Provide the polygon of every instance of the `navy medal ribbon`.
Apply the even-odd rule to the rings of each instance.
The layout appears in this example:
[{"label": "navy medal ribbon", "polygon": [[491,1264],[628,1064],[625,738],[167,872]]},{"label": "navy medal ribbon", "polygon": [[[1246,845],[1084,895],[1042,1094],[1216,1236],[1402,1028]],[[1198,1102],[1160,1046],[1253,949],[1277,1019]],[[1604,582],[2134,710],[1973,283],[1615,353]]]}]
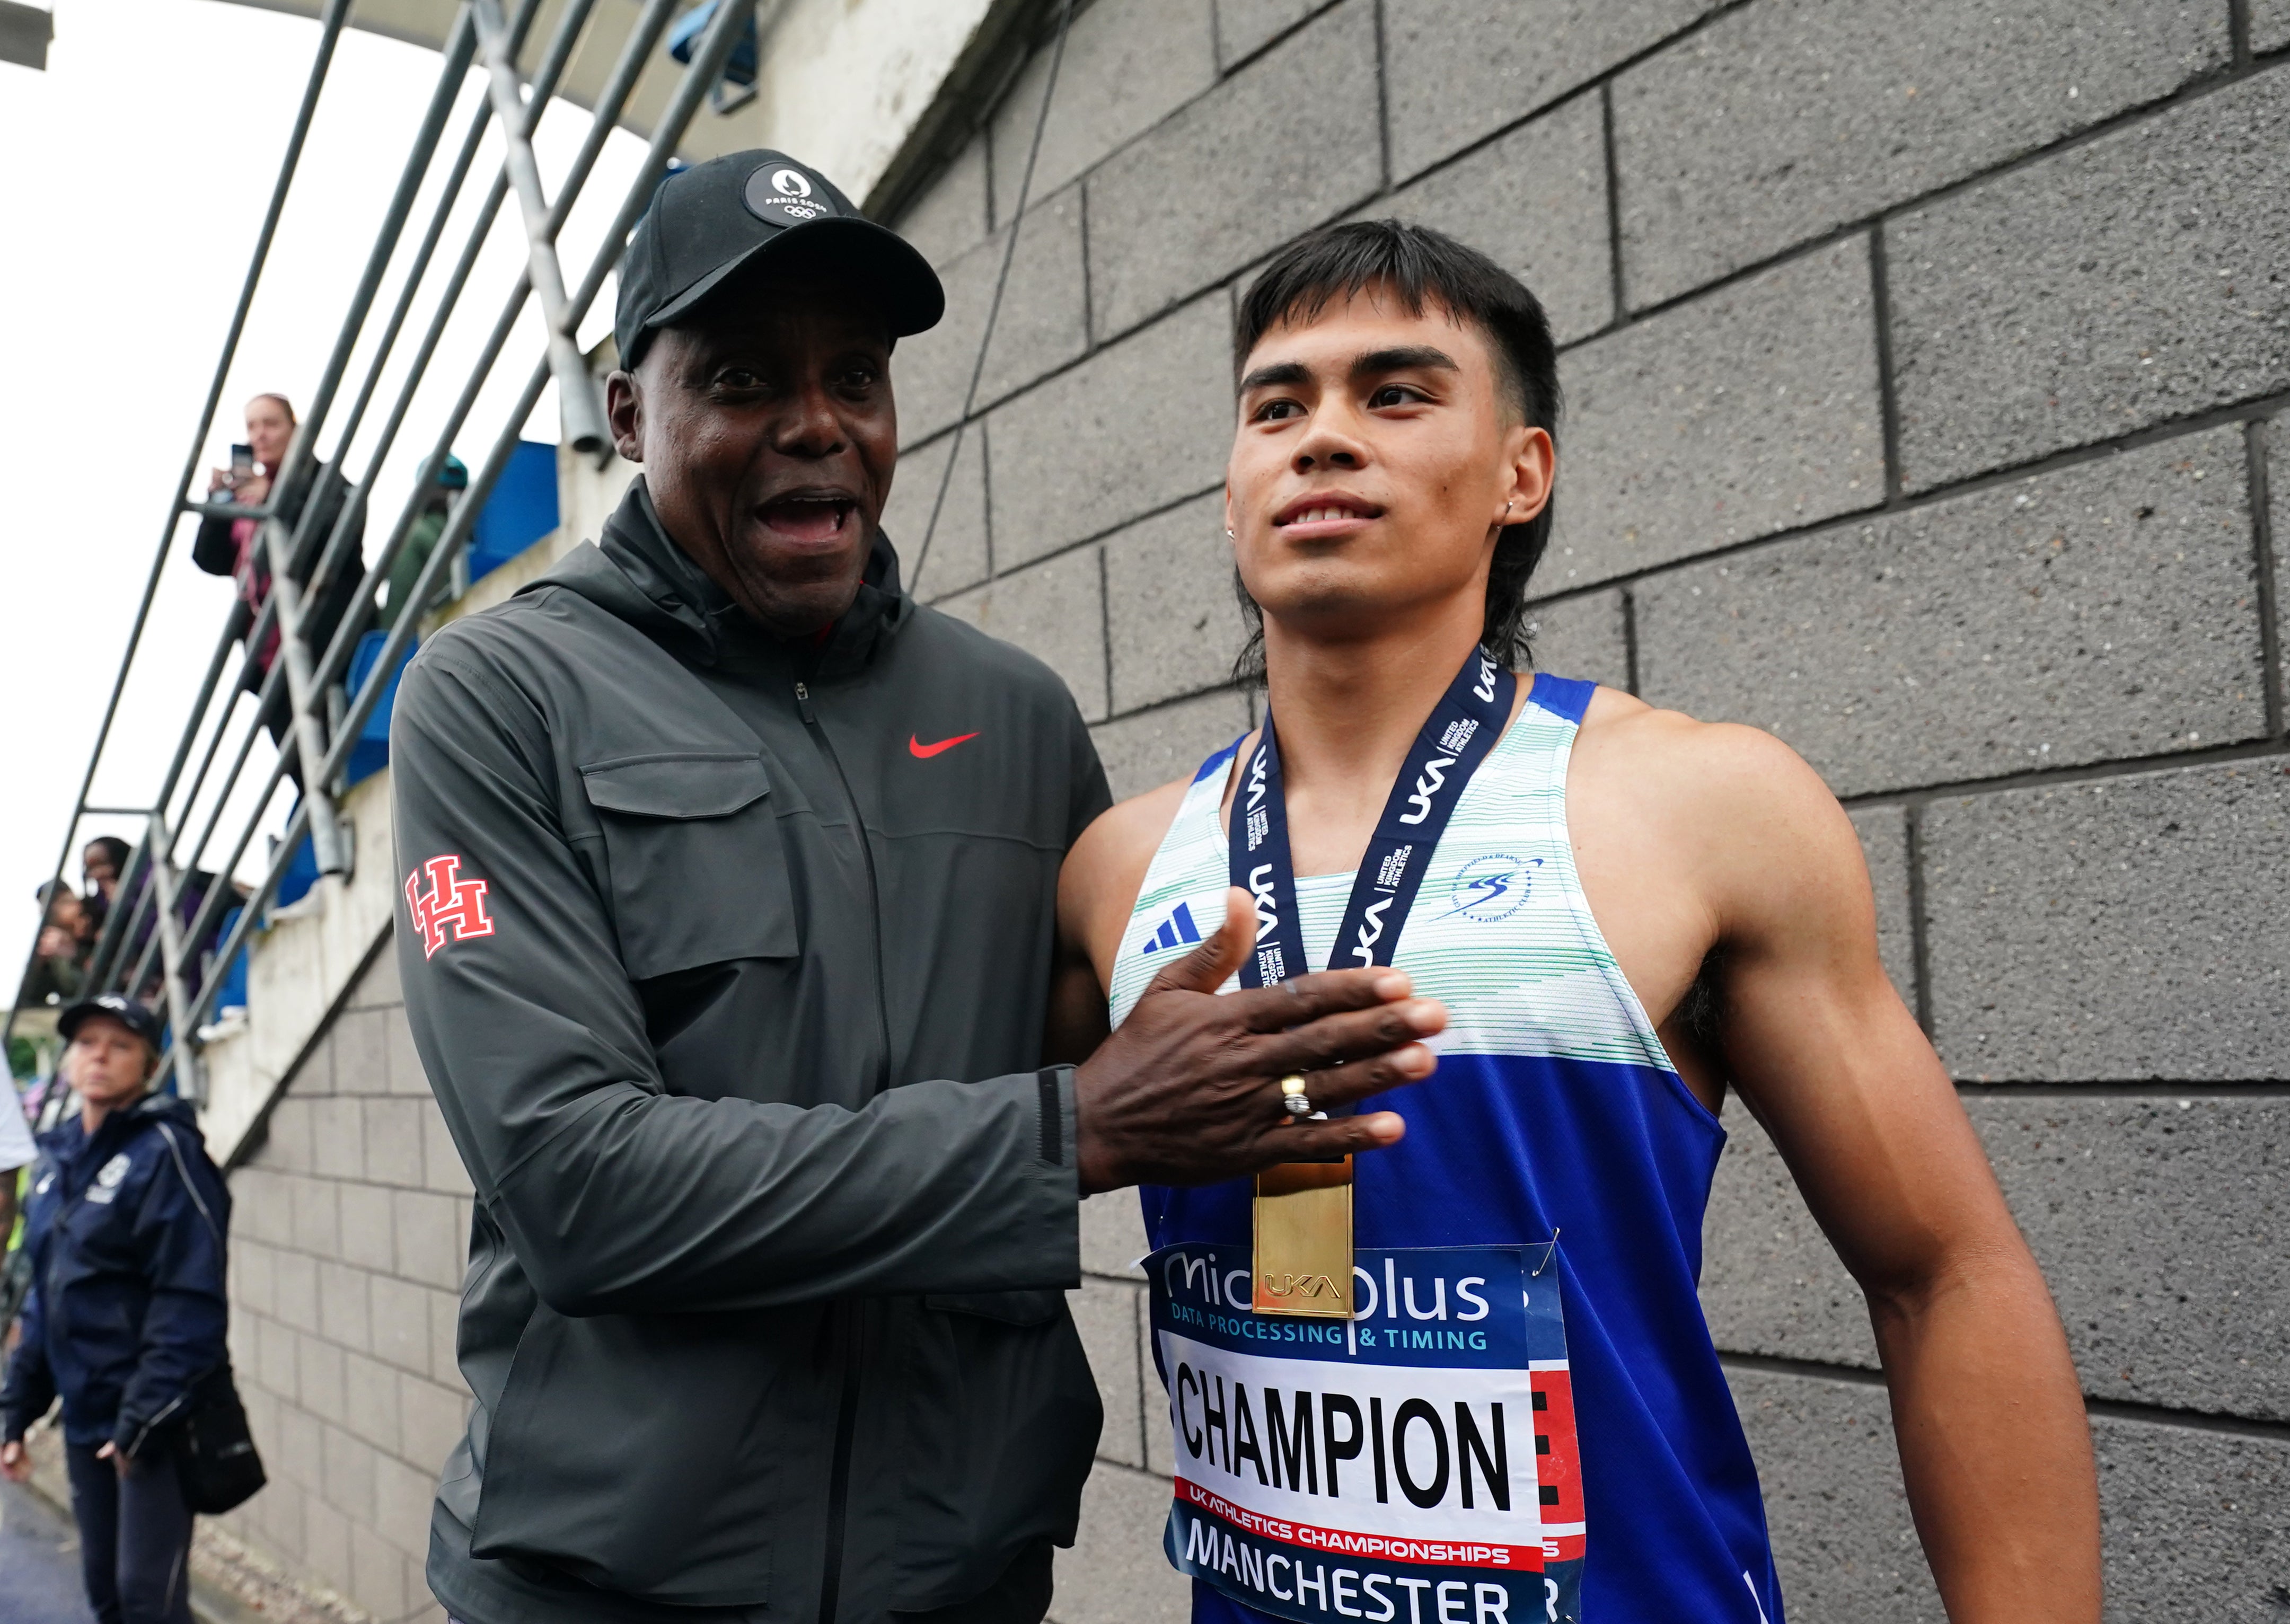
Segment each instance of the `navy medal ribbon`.
[{"label": "navy medal ribbon", "polygon": [[[1467,784],[1499,738],[1512,709],[1517,678],[1475,647],[1412,744],[1355,878],[1327,969],[1389,964],[1431,856]],[[1244,987],[1261,988],[1307,972],[1276,732],[1269,709],[1237,796],[1229,829],[1229,876],[1253,897],[1259,922],[1254,950],[1238,972]]]}]

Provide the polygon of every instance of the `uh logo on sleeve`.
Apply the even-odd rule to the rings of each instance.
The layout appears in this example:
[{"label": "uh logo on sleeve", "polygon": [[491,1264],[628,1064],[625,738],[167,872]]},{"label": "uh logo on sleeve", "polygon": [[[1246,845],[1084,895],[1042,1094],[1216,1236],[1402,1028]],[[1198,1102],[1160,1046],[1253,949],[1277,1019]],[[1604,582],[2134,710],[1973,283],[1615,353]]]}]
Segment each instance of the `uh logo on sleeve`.
[{"label": "uh logo on sleeve", "polygon": [[1148,1260],[1156,1356],[1169,1396],[1178,1470],[1164,1546],[1173,1565],[1254,1609],[1287,1620],[1417,1624],[1565,1624],[1578,1619],[1585,1531],[1555,1245],[1358,1251],[1354,1271],[1356,1317],[1348,1321],[1254,1315],[1246,1247],[1189,1244],[1164,1248]]}]

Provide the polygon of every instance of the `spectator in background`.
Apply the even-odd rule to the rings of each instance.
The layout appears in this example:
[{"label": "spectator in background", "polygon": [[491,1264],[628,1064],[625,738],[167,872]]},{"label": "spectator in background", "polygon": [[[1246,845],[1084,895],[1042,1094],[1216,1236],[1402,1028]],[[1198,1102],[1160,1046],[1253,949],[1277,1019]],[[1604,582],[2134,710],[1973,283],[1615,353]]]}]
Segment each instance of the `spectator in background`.
[{"label": "spectator in background", "polygon": [[[436,548],[456,502],[468,485],[468,471],[459,459],[449,456],[436,476],[433,489],[424,496],[420,509],[388,574],[386,596],[374,620],[379,630],[390,630],[409,604],[416,582]],[[413,612],[417,618],[449,597],[451,588],[442,580],[428,602]]]},{"label": "spectator in background", "polygon": [[100,937],[132,851],[128,843],[117,836],[103,836],[92,840],[83,852],[83,871],[85,888],[81,905],[90,918],[94,936]]},{"label": "spectator in background", "polygon": [[25,1213],[34,1284],[22,1310],[22,1335],[0,1386],[0,1471],[19,1483],[30,1476],[23,1434],[60,1399],[68,1472],[87,1595],[100,1624],[191,1624],[187,1559],[193,1520],[177,1468],[180,1422],[203,1378],[227,1362],[224,1253],[230,1201],[188,1102],[148,1091],[158,1058],[159,1021],[146,1007],[114,994],[73,1004],[59,1020],[81,1110],[39,1138],[40,1158]]},{"label": "spectator in background", "polygon": [[[239,599],[233,635],[248,638],[269,596],[272,579],[258,520],[215,516],[203,519],[194,540],[193,560],[201,570],[236,580]],[[254,460],[254,470],[214,469],[210,480],[209,497],[250,507],[266,502],[283,470],[297,427],[292,407],[284,396],[268,393],[255,396],[246,407],[245,429]],[[348,496],[347,484],[334,467],[314,459],[298,488],[284,492],[276,516],[292,532],[316,490],[317,507],[289,566],[294,580],[306,583],[326,548]],[[359,515],[349,539],[348,556],[336,569],[319,604],[306,606],[306,634],[316,660],[356,602],[363,574],[363,513]],[[280,636],[275,624],[251,651],[241,678],[244,688],[259,692],[276,657]],[[284,743],[291,700],[283,683],[259,718],[276,742]],[[301,763],[289,770],[299,788],[302,780]]]},{"label": "spectator in background", "polygon": [[68,885],[52,880],[35,891],[44,909],[33,961],[19,994],[18,1008],[63,1003],[79,994],[94,936],[91,922],[80,898]]}]

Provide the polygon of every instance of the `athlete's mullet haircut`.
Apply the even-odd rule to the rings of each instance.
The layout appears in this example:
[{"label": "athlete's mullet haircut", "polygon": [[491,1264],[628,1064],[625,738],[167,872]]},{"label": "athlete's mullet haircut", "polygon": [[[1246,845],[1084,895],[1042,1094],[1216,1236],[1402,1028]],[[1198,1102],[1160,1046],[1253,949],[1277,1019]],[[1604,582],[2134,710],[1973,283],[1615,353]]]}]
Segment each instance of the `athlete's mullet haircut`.
[{"label": "athlete's mullet haircut", "polygon": [[[1333,225],[1305,235],[1277,255],[1253,281],[1240,303],[1235,324],[1233,359],[1236,388],[1250,352],[1267,332],[1285,322],[1314,320],[1329,304],[1372,290],[1395,300],[1413,316],[1435,304],[1487,336],[1496,362],[1498,393],[1525,425],[1545,429],[1557,447],[1562,403],[1550,323],[1535,294],[1487,256],[1437,230],[1388,219]],[[1486,586],[1482,644],[1495,659],[1514,668],[1530,661],[1524,592],[1549,543],[1556,497],[1533,520],[1504,527],[1497,543]],[[1264,676],[1261,612],[1235,571],[1234,583],[1249,634],[1233,668],[1237,681],[1262,682]]]}]

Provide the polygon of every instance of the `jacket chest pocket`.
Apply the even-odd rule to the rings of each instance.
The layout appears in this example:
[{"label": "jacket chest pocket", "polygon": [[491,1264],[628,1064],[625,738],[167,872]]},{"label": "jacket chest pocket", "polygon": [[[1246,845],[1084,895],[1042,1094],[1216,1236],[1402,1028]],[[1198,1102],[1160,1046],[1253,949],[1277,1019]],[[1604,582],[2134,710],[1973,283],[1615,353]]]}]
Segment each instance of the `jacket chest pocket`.
[{"label": "jacket chest pocket", "polygon": [[755,755],[685,752],[621,758],[581,767],[585,791],[603,831],[613,916],[624,967],[636,981],[728,960],[795,956],[800,946],[786,854],[763,762]]}]

